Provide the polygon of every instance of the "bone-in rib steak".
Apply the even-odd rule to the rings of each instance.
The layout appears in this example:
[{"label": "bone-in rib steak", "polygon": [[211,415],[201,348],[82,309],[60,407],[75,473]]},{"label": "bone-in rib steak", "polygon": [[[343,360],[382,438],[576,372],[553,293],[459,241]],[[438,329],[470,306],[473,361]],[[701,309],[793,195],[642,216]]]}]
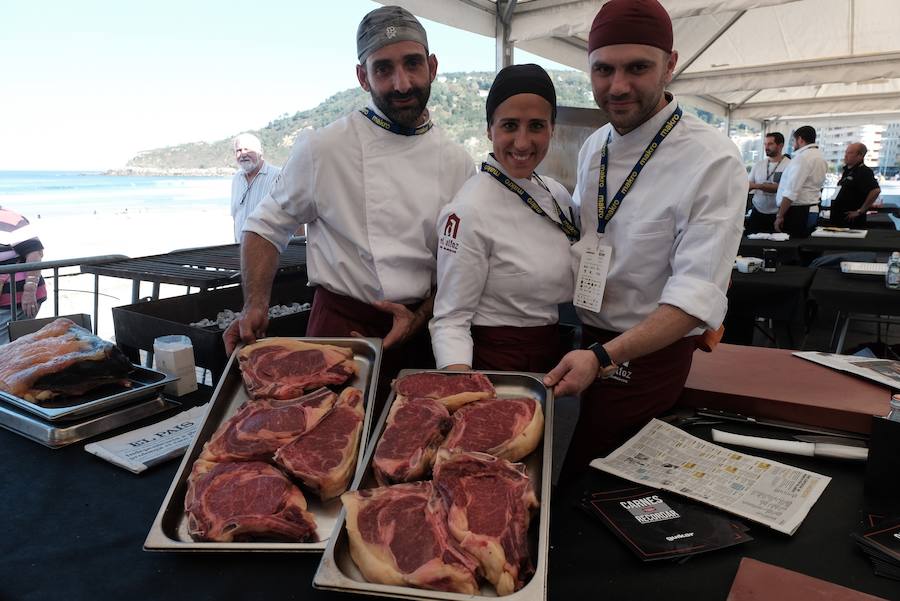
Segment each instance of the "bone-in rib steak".
[{"label": "bone-in rib steak", "polygon": [[468,403],[481,399],[494,397],[496,392],[492,384],[486,376],[478,372],[450,373],[423,372],[405,376],[393,382],[393,388],[397,395],[401,395],[407,398],[429,398],[438,400],[451,412]]},{"label": "bone-in rib steak", "polygon": [[200,459],[221,462],[227,461],[270,460],[277,449],[315,426],[331,409],[338,396],[325,387],[297,399],[280,400],[272,399],[247,402],[231,417],[223,423],[205,445]]},{"label": "bone-in rib steak", "polygon": [[317,538],[314,517],[306,511],[307,505],[302,492],[277,469],[263,462],[214,463],[198,460],[193,467],[185,500],[190,534],[195,540],[223,542],[256,540],[265,541],[315,542]]},{"label": "bone-in rib steak", "polygon": [[481,453],[467,453],[449,454],[442,450],[439,454],[434,474],[434,485],[444,500],[447,512],[449,530],[461,547],[479,560],[486,578],[494,585],[498,595],[507,595],[521,588],[533,572],[528,545],[528,529],[532,513],[539,504],[524,466]]},{"label": "bone-in rib steak", "polygon": [[242,348],[238,356],[240,367],[246,388],[252,399],[267,398],[288,399],[302,395],[303,391],[326,385],[343,383],[357,372],[352,349],[332,345],[314,344],[290,338],[268,338]]},{"label": "bone-in rib steak", "polygon": [[435,590],[474,594],[479,590],[475,579],[476,561],[459,549],[447,530],[445,510],[430,481],[425,481],[345,493],[342,498],[346,511],[346,526],[349,537],[351,557],[369,582],[393,585],[410,586]]},{"label": "bone-in rib steak", "polygon": [[532,398],[521,398],[507,399],[486,399],[466,405],[452,415],[453,427],[441,447],[453,451],[472,451],[483,452],[512,461],[517,461],[523,458],[536,448],[542,438],[544,421],[541,404]]},{"label": "bone-in rib steak", "polygon": [[438,401],[426,398],[416,398],[410,399],[400,396],[395,398],[390,410],[384,430],[376,448],[372,464],[376,480],[382,485],[418,480],[425,476],[432,464],[437,449],[450,427],[451,421],[447,409]]},{"label": "bone-in rib steak", "polygon": [[355,470],[364,415],[362,392],[354,388],[347,388],[341,394],[333,409],[311,430],[282,447],[275,453],[274,460],[290,474],[314,491],[324,500],[336,497],[345,491]]}]

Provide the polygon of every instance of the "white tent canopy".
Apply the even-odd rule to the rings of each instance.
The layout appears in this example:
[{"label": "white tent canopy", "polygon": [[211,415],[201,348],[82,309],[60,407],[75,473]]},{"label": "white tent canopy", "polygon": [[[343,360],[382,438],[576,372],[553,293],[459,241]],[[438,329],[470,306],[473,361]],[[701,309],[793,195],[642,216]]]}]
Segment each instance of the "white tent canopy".
[{"label": "white tent canopy", "polygon": [[[732,120],[766,122],[840,115],[863,115],[883,117],[900,111],[900,0],[660,0],[673,18],[675,46],[680,58],[670,90],[694,105]],[[587,70],[587,39],[591,22],[604,0],[391,0],[421,17],[498,39],[498,65],[508,64],[513,46],[580,70]]]}]

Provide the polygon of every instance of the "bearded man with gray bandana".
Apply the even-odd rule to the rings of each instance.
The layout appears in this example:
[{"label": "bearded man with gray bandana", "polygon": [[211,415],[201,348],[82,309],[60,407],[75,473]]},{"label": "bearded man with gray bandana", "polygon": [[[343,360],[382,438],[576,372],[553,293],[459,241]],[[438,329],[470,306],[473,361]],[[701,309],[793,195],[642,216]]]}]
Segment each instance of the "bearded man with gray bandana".
[{"label": "bearded man with gray bandana", "polygon": [[388,383],[394,369],[418,366],[431,354],[426,325],[432,311],[432,285],[435,280],[438,214],[474,172],[474,163],[463,147],[450,140],[431,120],[426,106],[437,70],[437,57],[429,52],[426,31],[413,15],[398,6],[384,6],[365,15],[358,28],[356,74],[361,87],[371,95],[371,103],[319,130],[305,132],[298,137],[277,185],[245,223],[242,242],[242,271],[245,302],[241,318],[226,331],[225,340],[229,353],[239,342],[250,343],[265,333],[270,293],[278,256],[300,224],[308,224],[307,265],[310,285],[316,287],[307,336],[363,336],[384,337],[383,377]]}]

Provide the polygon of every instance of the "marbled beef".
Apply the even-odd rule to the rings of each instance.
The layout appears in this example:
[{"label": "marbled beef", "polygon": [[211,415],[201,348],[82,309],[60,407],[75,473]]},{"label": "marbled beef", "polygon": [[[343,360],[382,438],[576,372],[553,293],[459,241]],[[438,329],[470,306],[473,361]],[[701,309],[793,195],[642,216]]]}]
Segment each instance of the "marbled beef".
[{"label": "marbled beef", "polygon": [[274,456],[275,462],[284,468],[287,473],[295,477],[325,500],[336,497],[346,490],[355,470],[364,415],[362,392],[352,387],[344,390],[332,409],[314,428],[278,449]]},{"label": "marbled beef", "polygon": [[393,388],[396,394],[409,398],[429,398],[438,400],[451,412],[468,403],[479,399],[495,397],[496,392],[490,381],[485,375],[475,372],[446,373],[430,372],[422,372],[402,377],[393,382]]},{"label": "marbled beef", "polygon": [[447,409],[438,401],[426,398],[416,398],[408,399],[402,396],[396,398],[391,407],[384,430],[376,448],[372,464],[376,480],[382,485],[418,480],[423,478],[430,470],[437,448],[450,428],[451,422]]},{"label": "marbled beef", "polygon": [[479,560],[486,579],[492,583],[500,596],[519,590],[533,573],[528,544],[528,531],[532,513],[540,506],[524,466],[481,453],[463,453],[451,454],[441,450],[434,471],[434,485],[444,501],[449,531],[465,550]]},{"label": "marbled beef", "polygon": [[204,446],[200,459],[219,462],[226,461],[270,460],[277,449],[315,426],[331,409],[338,396],[327,388],[322,388],[317,391],[296,399],[280,400],[272,399],[247,402],[231,417],[221,424],[210,440]]},{"label": "marbled beef", "polygon": [[303,494],[285,475],[270,465],[260,462],[215,463],[198,460],[193,467],[185,500],[189,531],[194,540],[222,542],[243,541],[270,541],[315,542],[317,538],[314,516],[306,511],[307,505]]},{"label": "marbled beef", "polygon": [[472,451],[483,452],[512,461],[518,461],[533,451],[542,439],[544,421],[541,405],[534,398],[485,399],[468,404],[454,413],[452,417],[453,425],[441,447],[453,451]]},{"label": "marbled beef", "polygon": [[304,391],[322,386],[342,384],[356,373],[357,369],[351,348],[305,342],[291,338],[268,338],[243,347],[238,354],[239,363],[246,388],[252,399],[265,398],[288,399],[302,395]]},{"label": "marbled beef", "polygon": [[424,481],[345,493],[341,498],[346,510],[346,528],[349,536],[351,556],[368,582],[392,585],[409,586],[474,595],[479,591],[475,577],[478,563],[471,556],[461,551],[447,529],[445,510],[430,481]]}]

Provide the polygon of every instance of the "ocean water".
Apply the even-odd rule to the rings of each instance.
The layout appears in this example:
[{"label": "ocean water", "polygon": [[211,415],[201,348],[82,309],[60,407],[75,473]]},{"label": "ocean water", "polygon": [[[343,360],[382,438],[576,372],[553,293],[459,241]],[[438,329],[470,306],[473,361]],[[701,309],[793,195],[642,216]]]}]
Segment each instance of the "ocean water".
[{"label": "ocean water", "polygon": [[230,178],[214,177],[168,177],[114,176],[88,172],[30,171],[0,171],[0,205],[20,213],[32,221],[41,218],[129,211],[160,210],[177,211],[182,209],[219,210],[228,211],[230,199]]}]

